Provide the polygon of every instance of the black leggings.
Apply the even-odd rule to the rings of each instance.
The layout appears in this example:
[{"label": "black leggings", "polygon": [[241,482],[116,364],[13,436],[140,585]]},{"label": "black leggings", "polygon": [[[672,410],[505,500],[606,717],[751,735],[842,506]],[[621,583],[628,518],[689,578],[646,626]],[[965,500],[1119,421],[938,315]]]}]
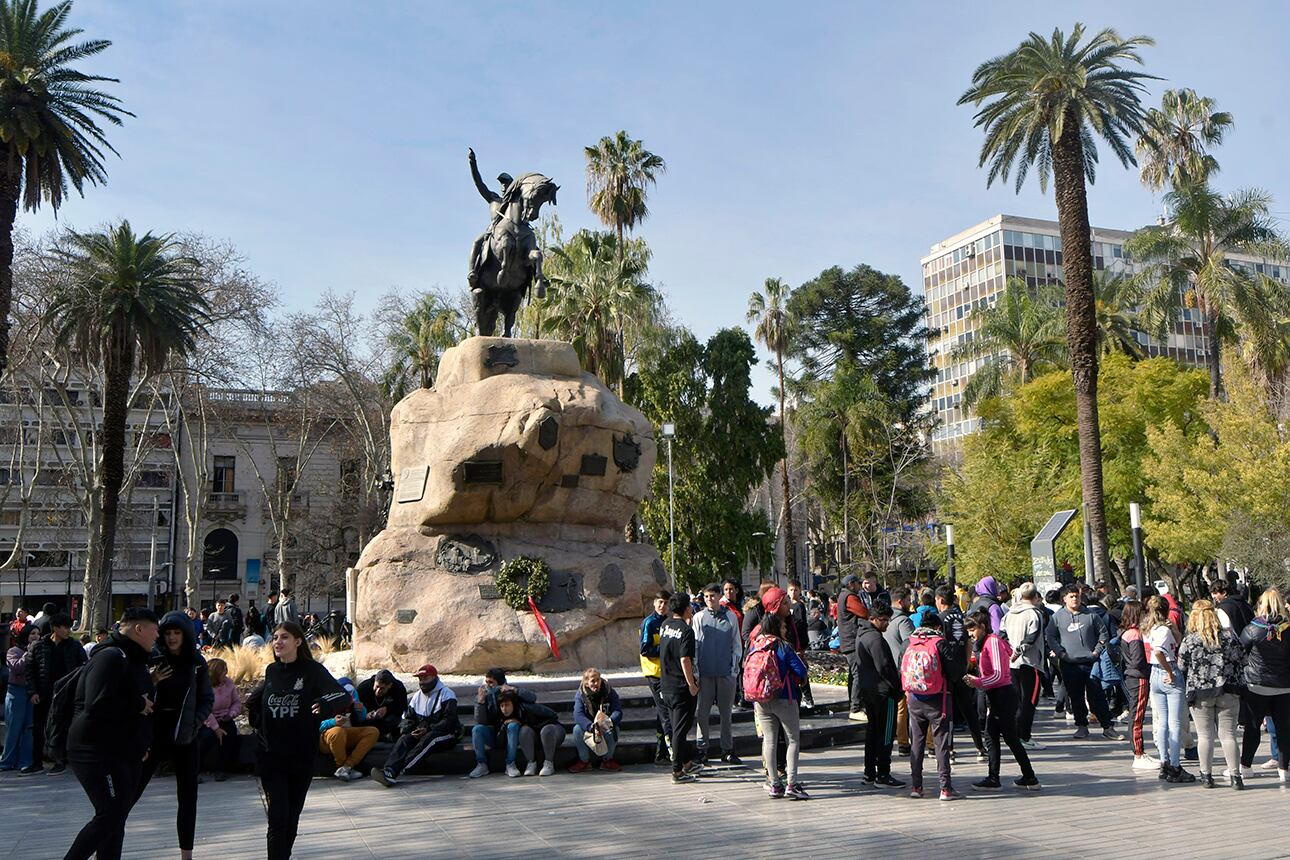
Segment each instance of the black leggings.
[{"label": "black leggings", "polygon": [[311,748],[310,753],[291,756],[260,753],[258,757],[259,778],[267,801],[267,860],[290,860],[297,834],[300,816],[303,810],[314,771],[315,757]]},{"label": "black leggings", "polygon": [[1242,748],[1242,766],[1249,767],[1253,764],[1259,743],[1261,730],[1265,717],[1270,716],[1277,734],[1278,744],[1278,767],[1283,770],[1287,769],[1290,758],[1290,730],[1290,694],[1284,694],[1269,696],[1247,691],[1244,698],[1249,703],[1250,717],[1245,724]]},{"label": "black leggings", "polygon": [[88,860],[96,855],[99,860],[121,860],[126,820],[138,796],[141,763],[110,760],[89,763],[73,762],[71,768],[82,786],[94,809],[94,816],[85,824],[64,856],[64,860]]},{"label": "black leggings", "polygon": [[237,770],[241,739],[237,732],[236,722],[230,720],[220,720],[217,724],[226,732],[222,744],[212,730],[205,726],[200,729],[199,742],[203,758],[213,748],[216,752],[217,772],[226,774]]},{"label": "black leggings", "polygon": [[178,804],[176,818],[176,827],[180,850],[192,850],[194,842],[198,794],[198,778],[200,767],[200,745],[196,742],[181,746],[166,746],[155,743],[148,757],[143,763],[135,799],[141,798],[161,762],[168,761],[175,775]]},{"label": "black leggings", "polygon": [[1021,744],[1017,726],[1018,700],[1014,687],[1009,684],[983,692],[988,708],[984,729],[984,739],[988,758],[989,776],[999,779],[1001,760],[1000,737],[1007,744],[1021,770],[1023,777],[1032,778],[1034,774],[1026,749]]}]

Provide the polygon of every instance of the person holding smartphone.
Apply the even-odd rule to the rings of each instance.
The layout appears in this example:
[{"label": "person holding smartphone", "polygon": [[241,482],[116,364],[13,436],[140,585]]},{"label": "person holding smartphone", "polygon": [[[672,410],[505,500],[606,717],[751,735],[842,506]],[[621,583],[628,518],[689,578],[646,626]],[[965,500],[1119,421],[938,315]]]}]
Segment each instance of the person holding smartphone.
[{"label": "person holding smartphone", "polygon": [[247,703],[252,725],[258,737],[257,768],[267,804],[267,860],[289,860],[297,834],[299,821],[314,772],[320,724],[324,719],[350,711],[352,698],[320,663],[314,661],[301,626],[292,622],[281,622],[274,629],[271,641],[275,660],[266,668],[264,681],[250,696]]}]

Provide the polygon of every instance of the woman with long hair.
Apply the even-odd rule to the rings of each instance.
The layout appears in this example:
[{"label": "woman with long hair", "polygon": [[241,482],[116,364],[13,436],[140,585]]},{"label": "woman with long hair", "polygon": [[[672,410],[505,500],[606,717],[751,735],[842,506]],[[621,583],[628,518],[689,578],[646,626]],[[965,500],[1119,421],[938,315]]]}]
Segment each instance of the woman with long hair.
[{"label": "woman with long hair", "polygon": [[579,759],[569,769],[572,774],[586,770],[591,766],[593,748],[598,752],[600,769],[608,771],[619,771],[621,767],[614,758],[622,715],[622,707],[619,695],[602,676],[598,668],[590,667],[584,670],[582,681],[574,698],[573,714],[575,723],[573,731],[574,746]]},{"label": "woman with long hair", "polygon": [[348,711],[352,702],[350,696],[320,663],[314,660],[301,627],[293,622],[282,622],[275,627],[271,640],[275,661],[266,667],[264,681],[248,698],[247,704],[253,726],[258,737],[257,769],[267,804],[267,860],[289,860],[297,834],[299,821],[314,772],[320,724],[322,720]]},{"label": "woman with long hair", "polygon": [[[1242,768],[1244,773],[1252,765],[1258,746],[1258,726],[1270,715],[1281,743],[1278,750],[1278,776],[1283,784],[1287,782],[1287,770],[1290,751],[1290,701],[1290,620],[1284,600],[1278,588],[1267,588],[1259,598],[1254,618],[1239,635],[1246,652],[1245,680],[1252,720],[1246,723],[1247,731],[1242,751]],[[1255,728],[1252,743],[1249,729],[1251,721]]]},{"label": "woman with long hair", "polygon": [[28,693],[29,670],[31,656],[29,646],[35,626],[31,624],[24,624],[13,636],[5,657],[9,675],[5,700],[5,720],[7,732],[0,764],[0,771],[12,771],[29,772],[33,763],[33,741],[34,707]]},{"label": "woman with long hair", "polygon": [[199,653],[191,620],[182,611],[172,611],[163,616],[159,628],[159,660],[154,659],[153,677],[156,683],[156,694],[153,713],[152,745],[144,762],[137,792],[140,798],[161,761],[168,762],[175,776],[178,800],[176,826],[182,860],[191,860],[196,826],[200,756],[199,731],[212,710],[213,696],[206,662]]},{"label": "woman with long hair", "polygon": [[226,661],[220,658],[213,658],[207,662],[213,696],[213,707],[202,728],[201,737],[203,748],[215,747],[217,751],[217,768],[214,781],[220,782],[226,779],[228,773],[236,767],[239,748],[239,738],[235,721],[242,711],[242,703],[235,683],[230,678]]},{"label": "woman with long hair", "polygon": [[1183,723],[1187,718],[1185,711],[1185,679],[1177,661],[1178,637],[1169,619],[1169,606],[1163,598],[1155,595],[1147,600],[1147,611],[1140,626],[1149,648],[1148,657],[1151,662],[1150,689],[1153,717],[1153,731],[1160,760],[1159,779],[1172,783],[1192,783],[1196,777],[1181,767],[1181,735]]},{"label": "woman with long hair", "polygon": [[[793,800],[806,800],[810,798],[799,779],[798,769],[800,732],[799,708],[801,683],[807,676],[806,666],[786,639],[786,626],[782,617],[776,611],[765,614],[750,639],[750,655],[755,651],[772,651],[783,685],[777,697],[754,703],[755,716],[762,729],[762,757],[768,780],[768,793],[771,798],[787,797]],[[778,779],[776,760],[776,749],[781,731],[786,740],[785,776],[783,782]]]},{"label": "woman with long hair", "polygon": [[978,690],[978,703],[983,701],[985,717],[983,731],[988,761],[988,776],[972,784],[974,789],[987,791],[1000,789],[1001,740],[1007,744],[1021,771],[1021,778],[1012,783],[1018,788],[1037,791],[1040,785],[1018,732],[1017,722],[1020,700],[1012,684],[1010,664],[1012,652],[1008,642],[993,632],[991,617],[988,608],[982,607],[968,613],[965,625],[978,653],[977,674],[964,676],[965,683]]},{"label": "woman with long hair", "polygon": [[1213,748],[1216,733],[1227,762],[1231,785],[1238,790],[1245,788],[1239,768],[1237,729],[1241,700],[1239,691],[1243,684],[1245,656],[1237,634],[1223,627],[1211,600],[1199,599],[1193,604],[1187,623],[1187,634],[1179,648],[1178,660],[1185,677],[1186,697],[1197,730],[1200,780],[1205,788],[1216,788],[1212,771]]},{"label": "woman with long hair", "polygon": [[1150,698],[1150,686],[1151,664],[1146,654],[1145,643],[1140,626],[1143,615],[1143,605],[1137,601],[1128,601],[1123,606],[1120,622],[1120,636],[1124,678],[1123,682],[1134,757],[1133,770],[1150,770],[1158,767],[1158,762],[1145,752],[1144,735],[1144,720]]}]

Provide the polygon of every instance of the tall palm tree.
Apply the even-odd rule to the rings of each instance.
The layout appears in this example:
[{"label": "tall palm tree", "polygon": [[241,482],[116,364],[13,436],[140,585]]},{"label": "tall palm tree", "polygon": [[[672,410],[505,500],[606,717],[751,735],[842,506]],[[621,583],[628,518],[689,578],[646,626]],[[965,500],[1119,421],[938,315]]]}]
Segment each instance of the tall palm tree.
[{"label": "tall palm tree", "polygon": [[995,303],[971,312],[975,322],[975,337],[953,349],[952,357],[956,362],[984,359],[983,363],[968,381],[963,391],[963,404],[970,408],[987,397],[998,396],[1006,389],[1029,382],[1037,370],[1062,364],[1065,353],[1065,332],[1056,291],[1046,287],[1039,287],[1033,295],[1022,278],[1011,277]]},{"label": "tall palm tree", "polygon": [[429,389],[433,386],[440,359],[445,350],[459,342],[467,333],[460,309],[449,305],[432,293],[425,293],[401,320],[398,328],[387,335],[387,343],[394,351],[393,362],[381,381],[388,395],[394,402],[400,400],[411,390],[414,379],[421,388]]},{"label": "tall palm tree", "polygon": [[1198,96],[1192,89],[1170,90],[1163,92],[1160,109],[1152,108],[1146,112],[1146,127],[1136,146],[1142,182],[1151,190],[1159,190],[1170,184],[1176,188],[1189,183],[1206,181],[1218,168],[1218,164],[1207,148],[1221,144],[1224,135],[1233,123],[1231,113],[1215,111],[1216,103],[1212,98]]},{"label": "tall palm tree", "polygon": [[784,442],[785,456],[781,463],[782,487],[786,535],[785,569],[788,581],[797,580],[796,538],[792,514],[792,498],[789,474],[789,445],[786,416],[784,358],[789,349],[792,328],[787,306],[791,288],[779,278],[766,278],[764,285],[765,293],[755,291],[750,297],[746,320],[755,324],[755,337],[775,354],[778,380],[779,416]]},{"label": "tall palm tree", "polygon": [[631,138],[626,131],[620,130],[615,135],[603,137],[595,146],[585,148],[588,199],[591,208],[604,225],[614,230],[620,248],[624,248],[624,232],[632,229],[648,216],[647,199],[648,189],[666,169],[664,159],[643,148],[642,141]]},{"label": "tall palm tree", "polygon": [[115,548],[118,502],[123,480],[126,421],[130,404],[132,376],[150,377],[163,371],[170,357],[190,354],[212,311],[198,288],[196,261],[180,255],[178,242],[171,236],[136,235],[126,220],[104,232],[82,234],[70,231],[60,256],[70,273],[52,297],[47,313],[56,346],[70,350],[74,359],[100,367],[104,378],[102,430],[102,513],[98,537],[98,570],[86,570],[84,616],[88,623],[106,626],[112,611],[108,602]]},{"label": "tall palm tree", "polygon": [[543,322],[552,336],[568,340],[573,344],[585,369],[622,393],[629,363],[643,335],[657,318],[660,306],[659,294],[646,280],[650,255],[648,248],[642,240],[626,240],[621,246],[613,233],[581,230],[565,243],[551,249],[547,274],[554,288],[545,299],[551,306]]},{"label": "tall palm tree", "polygon": [[1135,334],[1140,328],[1139,315],[1136,309],[1141,299],[1141,293],[1133,277],[1121,273],[1097,272],[1094,277],[1095,312],[1099,350],[1102,355],[1118,352],[1135,359],[1142,357],[1145,353]]},{"label": "tall palm tree", "polygon": [[1066,299],[1068,351],[1076,394],[1082,490],[1092,537],[1095,576],[1108,580],[1107,544],[1097,403],[1098,346],[1092,275],[1091,237],[1086,185],[1094,181],[1098,154],[1095,136],[1102,139],[1125,168],[1135,163],[1130,141],[1144,133],[1145,119],[1140,97],[1148,74],[1128,68],[1127,63],[1141,63],[1139,48],[1154,43],[1146,37],[1122,38],[1112,29],[1104,29],[1085,41],[1085,26],[1076,23],[1068,38],[1057,28],[1047,40],[1033,31],[1014,51],[984,62],[973,74],[972,85],[959,99],[959,104],[971,103],[979,107],[974,123],[986,132],[978,164],[989,165],[987,185],[1015,170],[1018,191],[1032,168],[1038,172],[1041,190],[1046,190],[1050,172],[1054,181],[1062,246]]},{"label": "tall palm tree", "polygon": [[1271,325],[1285,310],[1279,286],[1269,279],[1231,264],[1227,255],[1235,251],[1282,260],[1290,255],[1290,250],[1278,232],[1271,211],[1272,199],[1266,192],[1256,189],[1240,191],[1225,198],[1199,182],[1177,187],[1163,197],[1168,214],[1163,224],[1141,228],[1125,245],[1129,254],[1143,266],[1137,278],[1143,289],[1143,318],[1159,337],[1173,329],[1183,306],[1198,309],[1207,327],[1208,344],[1207,353],[1211,397],[1219,397],[1222,391],[1221,351],[1224,341],[1232,342],[1239,327],[1255,330]]},{"label": "tall palm tree", "polygon": [[72,65],[102,52],[112,43],[106,40],[74,41],[83,31],[64,27],[74,4],[65,0],[41,12],[35,0],[0,0],[0,373],[7,367],[12,295],[13,230],[20,201],[25,209],[33,212],[45,201],[57,212],[70,186],[82,195],[86,183],[96,185],[106,181],[104,150],[115,153],[98,123],[121,125],[123,116],[134,116],[122,108],[117,98],[94,87],[97,83],[118,83],[117,79],[82,73]]}]

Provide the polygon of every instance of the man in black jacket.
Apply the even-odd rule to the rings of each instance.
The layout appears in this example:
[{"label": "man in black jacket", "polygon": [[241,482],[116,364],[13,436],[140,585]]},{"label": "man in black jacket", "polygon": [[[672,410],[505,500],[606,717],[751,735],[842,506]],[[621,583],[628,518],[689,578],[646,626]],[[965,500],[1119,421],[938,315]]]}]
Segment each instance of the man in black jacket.
[{"label": "man in black jacket", "polygon": [[1219,611],[1221,620],[1225,617],[1231,630],[1238,636],[1254,618],[1254,612],[1251,606],[1237,594],[1233,594],[1226,580],[1218,579],[1210,583],[1210,592],[1214,605]]},{"label": "man in black jacket", "polygon": [[96,812],[80,831],[65,856],[69,860],[86,860],[96,854],[102,860],[121,858],[126,819],[137,798],[137,789],[145,755],[151,745],[154,686],[147,665],[158,635],[158,618],[151,610],[133,607],[126,610],[116,632],[96,649],[92,659],[77,680],[72,720],[68,733],[67,753],[72,768]]},{"label": "man in black jacket", "polygon": [[859,593],[860,579],[854,574],[848,574],[841,581],[842,589],[837,600],[837,618],[839,642],[839,652],[847,659],[848,669],[849,714],[852,720],[861,720],[863,709],[863,702],[856,680],[857,670],[855,652],[856,627],[857,621],[868,616],[868,611]]},{"label": "man in black jacket", "polygon": [[855,662],[857,671],[856,684],[860,690],[866,718],[864,784],[902,788],[906,783],[891,777],[891,760],[895,729],[896,699],[902,694],[899,673],[884,634],[893,612],[889,604],[878,600],[870,610],[870,619],[858,619],[856,627]]},{"label": "man in black jacket", "polygon": [[243,613],[239,605],[240,595],[232,592],[229,596],[224,612],[224,627],[222,631],[221,644],[232,646],[240,645],[245,632],[245,625]]},{"label": "man in black jacket", "polygon": [[[970,645],[964,617],[958,605],[953,589],[946,585],[937,587],[934,600],[941,622],[941,630],[951,662],[946,668],[945,675],[952,702],[960,717],[967,725],[977,752],[977,761],[984,764],[987,760],[975,690],[962,681],[967,672]],[[951,733],[951,754],[953,755],[953,737]]]},{"label": "man in black jacket", "polygon": [[399,777],[406,769],[414,766],[427,755],[454,747],[461,736],[461,726],[458,715],[458,702],[455,692],[438,678],[434,665],[426,664],[416,672],[420,689],[410,699],[400,727],[400,736],[390,753],[383,770],[374,772],[373,777],[387,788],[396,785]]},{"label": "man in black jacket", "polygon": [[379,728],[383,740],[394,740],[398,738],[401,719],[408,707],[408,697],[406,689],[389,670],[383,669],[362,682],[357,687],[360,702],[368,710],[363,725]]},{"label": "man in black jacket", "polygon": [[[71,637],[72,618],[64,614],[55,614],[49,620],[49,634],[39,641],[33,651],[29,684],[32,691],[31,697],[34,707],[32,772],[40,771],[43,767],[45,739],[45,727],[55,687],[58,681],[84,664],[87,659],[84,647]],[[66,769],[66,762],[54,761],[49,773],[55,775],[63,773]]]}]

